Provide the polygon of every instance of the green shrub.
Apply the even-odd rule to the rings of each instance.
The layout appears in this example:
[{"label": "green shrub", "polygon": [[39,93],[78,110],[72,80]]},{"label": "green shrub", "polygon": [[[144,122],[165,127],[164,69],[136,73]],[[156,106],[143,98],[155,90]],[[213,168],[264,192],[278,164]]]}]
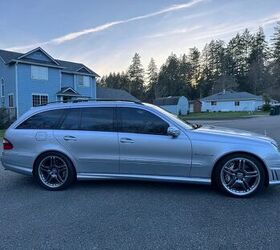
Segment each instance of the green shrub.
[{"label": "green shrub", "polygon": [[262,111],[270,111],[271,107],[271,105],[269,104],[264,104],[262,107]]},{"label": "green shrub", "polygon": [[9,127],[9,125],[15,120],[12,120],[10,119],[9,114],[7,110],[7,109],[4,108],[0,108],[0,129],[5,129]]}]

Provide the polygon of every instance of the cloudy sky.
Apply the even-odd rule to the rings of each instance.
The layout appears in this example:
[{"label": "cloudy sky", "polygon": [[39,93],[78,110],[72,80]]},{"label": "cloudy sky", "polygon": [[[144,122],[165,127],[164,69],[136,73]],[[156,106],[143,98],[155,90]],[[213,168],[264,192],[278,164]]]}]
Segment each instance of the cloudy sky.
[{"label": "cloudy sky", "polygon": [[0,48],[24,52],[40,46],[56,58],[81,62],[87,65],[101,75],[114,71],[126,70],[135,51],[140,54],[145,67],[152,56],[158,65],[162,64],[168,55],[173,52],[179,54],[187,52],[189,48],[195,46],[200,48],[212,39],[221,39],[228,41],[233,35],[247,27],[252,31],[256,30],[258,26],[262,26],[269,39],[273,32],[273,27],[280,18],[280,0],[274,0],[78,0],[0,0]]}]

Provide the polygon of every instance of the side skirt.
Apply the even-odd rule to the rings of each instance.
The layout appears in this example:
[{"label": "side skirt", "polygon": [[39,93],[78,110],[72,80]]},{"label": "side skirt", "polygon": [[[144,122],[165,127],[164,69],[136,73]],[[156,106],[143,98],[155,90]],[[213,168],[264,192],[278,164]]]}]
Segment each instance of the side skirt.
[{"label": "side skirt", "polygon": [[82,173],[78,173],[77,175],[77,179],[80,180],[91,180],[106,179],[110,179],[131,180],[137,180],[154,181],[158,181],[177,182],[192,183],[197,184],[201,184],[210,185],[211,183],[211,179],[206,178],[188,177],[181,177],[165,176],[145,175],[140,175],[120,174],[94,174]]}]

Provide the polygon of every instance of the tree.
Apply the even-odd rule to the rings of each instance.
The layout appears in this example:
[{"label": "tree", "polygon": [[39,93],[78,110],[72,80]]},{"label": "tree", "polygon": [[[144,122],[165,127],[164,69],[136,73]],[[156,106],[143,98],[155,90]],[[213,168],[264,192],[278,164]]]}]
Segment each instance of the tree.
[{"label": "tree", "polygon": [[152,57],[148,66],[147,73],[147,82],[146,97],[146,101],[152,102],[158,95],[157,91],[158,79],[158,70],[155,62],[153,58]]},{"label": "tree", "polygon": [[175,54],[171,54],[167,59],[165,63],[161,68],[159,73],[158,84],[158,93],[159,97],[173,96],[182,95],[182,83],[180,75],[180,62],[176,55]]},{"label": "tree", "polygon": [[262,28],[259,28],[258,32],[257,32],[253,38],[251,52],[248,62],[249,62],[249,67],[248,78],[250,86],[250,90],[255,94],[260,94],[261,90],[265,88],[265,79],[266,69],[265,64],[267,60],[268,47],[266,42],[265,40],[265,36]]},{"label": "tree", "polygon": [[143,67],[141,63],[140,57],[138,53],[135,53],[134,57],[132,59],[132,63],[129,67],[128,72],[129,83],[128,90],[132,95],[141,100],[144,98],[144,71]]},{"label": "tree", "polygon": [[273,58],[272,65],[273,83],[274,86],[279,86],[280,88],[280,20],[276,25],[274,29],[274,31],[272,39],[272,60]]}]

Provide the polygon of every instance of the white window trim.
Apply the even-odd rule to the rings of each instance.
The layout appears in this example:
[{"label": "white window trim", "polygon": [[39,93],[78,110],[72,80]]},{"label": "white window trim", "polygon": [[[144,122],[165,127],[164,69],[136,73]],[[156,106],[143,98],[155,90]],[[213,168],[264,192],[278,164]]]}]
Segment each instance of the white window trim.
[{"label": "white window trim", "polygon": [[[40,66],[31,65],[31,79],[34,80],[44,81],[48,81],[49,77],[49,69],[48,67]],[[34,77],[34,74],[33,76],[32,71],[36,68],[42,68],[46,69],[47,72],[46,77],[47,78]]]},{"label": "white window trim", "polygon": [[[14,101],[14,94],[13,93],[9,93],[8,96],[8,108],[15,108]],[[10,106],[10,96],[13,96],[13,99],[12,106]]]},{"label": "white window trim", "polygon": [[[5,83],[4,78],[1,78],[1,97],[4,98],[5,96]],[[4,92],[3,90],[4,88]]]},{"label": "white window trim", "polygon": [[40,96],[40,104],[38,105],[41,105],[41,96],[46,96],[48,100],[49,103],[49,95],[44,93],[32,93],[31,96],[31,107],[35,107],[37,106],[33,106],[33,96],[38,95],[36,96]]}]

